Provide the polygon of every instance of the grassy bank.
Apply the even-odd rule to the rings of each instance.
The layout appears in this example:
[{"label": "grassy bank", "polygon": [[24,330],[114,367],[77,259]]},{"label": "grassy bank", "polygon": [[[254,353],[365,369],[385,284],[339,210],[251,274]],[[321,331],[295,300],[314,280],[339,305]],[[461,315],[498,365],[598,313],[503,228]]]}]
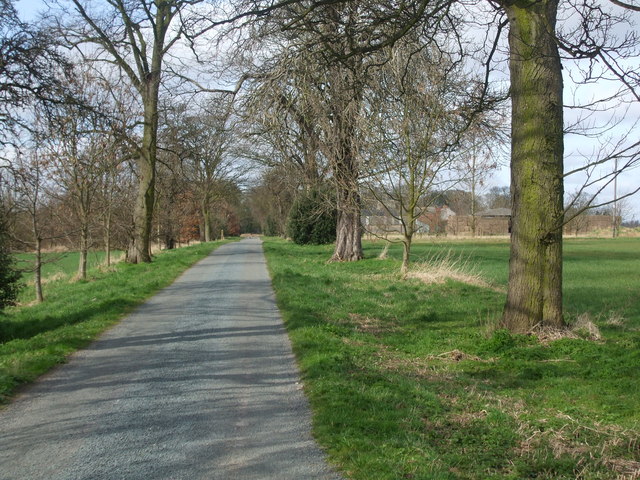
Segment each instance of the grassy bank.
[{"label": "grassy bank", "polygon": [[[264,244],[277,294],[315,413],[315,434],[349,478],[367,480],[390,479],[511,479],[534,478],[561,479],[627,479],[640,472],[640,280],[640,240],[634,239],[566,241],[565,258],[566,307],[569,320],[584,323],[568,338],[516,336],[490,328],[503,308],[509,246],[504,242],[425,243],[414,247],[416,259],[462,258],[466,268],[474,267],[478,286],[448,280],[441,284],[426,284],[418,279],[402,280],[398,275],[400,250],[392,247],[389,260],[377,260],[382,244],[366,244],[366,261],[347,264],[326,264],[332,247],[301,247],[274,239]],[[596,333],[589,320],[600,328]]]},{"label": "grassy bank", "polygon": [[9,308],[0,317],[0,402],[5,401],[14,393],[17,387],[36,378],[56,364],[63,363],[69,354],[85,346],[99,334],[160,289],[170,284],[185,270],[225,242],[215,242],[162,252],[156,256],[153,263],[136,265],[121,263],[109,269],[91,269],[87,281],[60,280],[48,283],[46,287],[46,300],[44,304]]}]

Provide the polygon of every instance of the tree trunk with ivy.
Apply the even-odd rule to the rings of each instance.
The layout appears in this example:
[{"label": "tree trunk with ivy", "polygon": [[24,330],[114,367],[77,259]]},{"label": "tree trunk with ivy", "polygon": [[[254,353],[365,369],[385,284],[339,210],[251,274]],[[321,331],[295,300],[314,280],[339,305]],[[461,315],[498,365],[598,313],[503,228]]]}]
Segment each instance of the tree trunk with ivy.
[{"label": "tree trunk with ivy", "polygon": [[555,34],[558,0],[543,0],[539,2],[504,2],[503,6],[508,15],[510,28],[509,34],[512,111],[511,187],[512,197],[512,226],[508,293],[502,321],[504,327],[514,332],[525,333],[538,326],[563,326],[562,301],[562,235],[563,213],[563,131],[562,74]]}]

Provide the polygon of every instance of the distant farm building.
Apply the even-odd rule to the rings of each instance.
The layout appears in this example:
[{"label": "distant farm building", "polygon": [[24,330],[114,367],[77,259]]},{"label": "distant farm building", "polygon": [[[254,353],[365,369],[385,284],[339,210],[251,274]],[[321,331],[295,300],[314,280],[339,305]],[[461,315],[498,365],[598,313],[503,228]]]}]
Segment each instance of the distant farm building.
[{"label": "distant farm building", "polygon": [[475,222],[475,236],[484,236],[509,235],[510,231],[511,210],[507,208],[497,208],[479,212],[475,216],[469,215],[458,215],[450,219],[447,225],[447,233],[453,235],[467,236],[473,235],[474,225]]},{"label": "distant farm building", "polygon": [[[441,207],[428,207],[416,221],[416,234],[466,236],[472,236],[475,228],[475,236],[505,236],[510,234],[511,224],[511,210],[507,208],[498,208],[478,212],[475,216],[469,215],[458,215],[446,205]],[[398,212],[392,212],[393,215],[383,208],[375,209],[364,209],[362,215],[362,223],[367,233],[380,236],[395,234],[403,234]],[[610,229],[613,221],[612,215],[589,215],[583,214],[568,222],[564,228],[564,235],[584,235]]]},{"label": "distant farm building", "polygon": [[[498,208],[480,212],[474,216],[468,215],[460,215],[451,218],[447,225],[447,233],[453,235],[459,235],[463,236],[472,235],[473,227],[473,222],[475,222],[475,235],[483,236],[509,235],[511,226],[511,210],[507,208]],[[611,228],[613,220],[613,216],[609,215],[590,215],[582,214],[568,222],[564,227],[563,231],[564,235],[583,235],[593,233]]]},{"label": "distant farm building", "polygon": [[[402,234],[402,228],[399,212],[395,210],[389,211],[382,207],[363,209],[361,217],[363,226],[366,232],[370,234],[381,236],[392,234]],[[447,206],[445,205],[441,207],[430,207],[426,208],[416,221],[416,234],[446,234],[447,222],[457,214]]]}]

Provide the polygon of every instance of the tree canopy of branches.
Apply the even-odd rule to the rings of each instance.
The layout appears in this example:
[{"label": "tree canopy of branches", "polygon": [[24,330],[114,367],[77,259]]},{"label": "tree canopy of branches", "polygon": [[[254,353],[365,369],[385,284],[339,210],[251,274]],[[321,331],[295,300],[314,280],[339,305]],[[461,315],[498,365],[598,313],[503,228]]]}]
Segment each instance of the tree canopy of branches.
[{"label": "tree canopy of branches", "polygon": [[35,99],[43,101],[60,101],[56,94],[58,86],[56,71],[65,67],[66,62],[56,49],[56,42],[48,30],[37,28],[20,20],[11,0],[0,0],[0,145],[11,141],[9,135],[16,125],[28,125],[27,119],[21,118],[20,112],[27,104]]},{"label": "tree canopy of branches", "polygon": [[242,121],[248,156],[267,168],[273,168],[282,163],[288,164],[297,171],[303,187],[307,189],[313,188],[327,176],[327,167],[326,162],[320,151],[320,134],[317,104],[319,92],[316,85],[309,81],[314,68],[312,64],[294,55],[287,55],[283,52],[266,65],[257,68],[259,74],[255,80],[251,81],[238,107]]}]

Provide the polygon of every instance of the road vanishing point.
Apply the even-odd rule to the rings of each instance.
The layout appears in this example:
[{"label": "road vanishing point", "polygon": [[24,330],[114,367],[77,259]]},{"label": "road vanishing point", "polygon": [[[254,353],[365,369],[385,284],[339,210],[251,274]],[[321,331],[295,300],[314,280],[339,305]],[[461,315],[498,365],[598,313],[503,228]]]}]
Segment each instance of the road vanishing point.
[{"label": "road vanishing point", "polygon": [[341,478],[327,465],[324,455],[311,436],[310,413],[285,329],[276,305],[260,239],[248,239],[222,246],[183,274],[173,285],[161,291],[86,349],[72,356],[68,363],[41,378],[0,413],[0,480],[175,480],[179,479],[244,480],[337,480]]}]

